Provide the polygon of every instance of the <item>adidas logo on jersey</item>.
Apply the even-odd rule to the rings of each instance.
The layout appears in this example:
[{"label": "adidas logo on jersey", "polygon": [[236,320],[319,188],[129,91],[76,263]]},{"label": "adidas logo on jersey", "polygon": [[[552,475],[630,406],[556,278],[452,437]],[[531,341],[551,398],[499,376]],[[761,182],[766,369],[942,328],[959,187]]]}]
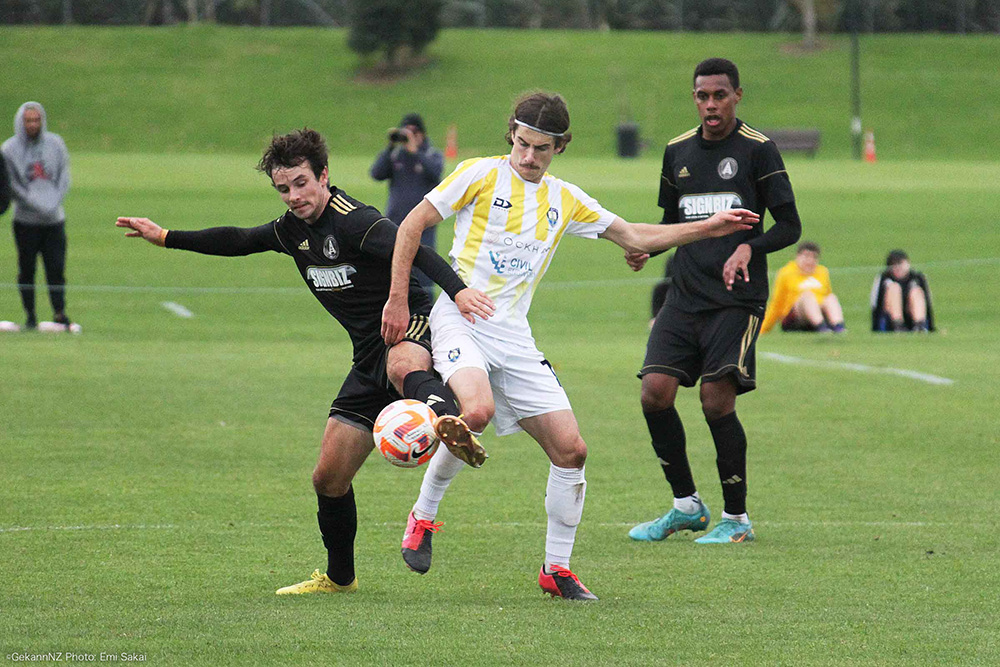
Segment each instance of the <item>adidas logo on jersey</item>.
[{"label": "adidas logo on jersey", "polygon": [[687,167],[686,166],[682,167],[678,174],[678,178],[682,178],[689,177],[690,173]]},{"label": "adidas logo on jersey", "polygon": [[298,250],[303,251],[309,251],[310,249],[309,242],[307,238],[306,240],[299,244],[298,249]]}]

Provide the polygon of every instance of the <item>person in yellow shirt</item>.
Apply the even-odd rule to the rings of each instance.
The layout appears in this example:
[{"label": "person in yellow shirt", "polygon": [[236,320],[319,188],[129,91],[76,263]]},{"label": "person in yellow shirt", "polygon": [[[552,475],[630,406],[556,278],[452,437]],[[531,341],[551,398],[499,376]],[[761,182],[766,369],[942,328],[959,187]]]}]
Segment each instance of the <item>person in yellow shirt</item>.
[{"label": "person in yellow shirt", "polygon": [[783,331],[845,332],[842,308],[836,295],[832,292],[828,269],[819,264],[820,248],[818,244],[806,241],[800,244],[794,259],[779,270],[761,328],[761,333],[768,332],[779,320]]}]

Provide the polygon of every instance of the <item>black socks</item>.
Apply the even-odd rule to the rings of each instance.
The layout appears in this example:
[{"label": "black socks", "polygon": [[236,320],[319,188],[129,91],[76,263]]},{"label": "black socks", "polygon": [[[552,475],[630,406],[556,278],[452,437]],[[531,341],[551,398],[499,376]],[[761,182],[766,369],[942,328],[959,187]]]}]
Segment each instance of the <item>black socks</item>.
[{"label": "black socks", "polygon": [[343,586],[348,585],[355,579],[354,560],[354,542],[357,530],[357,513],[353,489],[352,485],[345,495],[335,498],[317,494],[319,509],[317,515],[323,541],[328,553],[327,575],[335,583]]},{"label": "black socks", "polygon": [[724,502],[724,511],[728,514],[737,515],[746,513],[747,484],[746,479],[746,462],[747,440],[744,430],[735,412],[733,412],[720,418],[708,422],[717,452],[717,467],[722,487]]},{"label": "black socks", "polygon": [[643,412],[645,417],[652,441],[652,445],[658,457],[665,476],[672,489],[675,498],[683,498],[694,494],[696,490],[686,453],[686,438],[684,428],[678,413],[674,406],[658,412]]},{"label": "black socks", "polygon": [[447,415],[458,416],[460,412],[454,394],[440,379],[431,372],[423,370],[409,372],[405,377],[403,383],[403,394],[404,398],[419,400],[429,405],[434,412],[439,416]]}]

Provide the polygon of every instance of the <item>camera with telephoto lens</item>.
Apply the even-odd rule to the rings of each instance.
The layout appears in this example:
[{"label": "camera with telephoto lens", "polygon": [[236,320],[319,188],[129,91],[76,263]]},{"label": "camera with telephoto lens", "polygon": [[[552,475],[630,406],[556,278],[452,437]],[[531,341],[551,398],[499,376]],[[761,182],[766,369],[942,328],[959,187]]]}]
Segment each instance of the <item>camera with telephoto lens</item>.
[{"label": "camera with telephoto lens", "polygon": [[388,132],[387,137],[390,143],[405,143],[409,140],[407,136],[400,128],[391,128]]}]

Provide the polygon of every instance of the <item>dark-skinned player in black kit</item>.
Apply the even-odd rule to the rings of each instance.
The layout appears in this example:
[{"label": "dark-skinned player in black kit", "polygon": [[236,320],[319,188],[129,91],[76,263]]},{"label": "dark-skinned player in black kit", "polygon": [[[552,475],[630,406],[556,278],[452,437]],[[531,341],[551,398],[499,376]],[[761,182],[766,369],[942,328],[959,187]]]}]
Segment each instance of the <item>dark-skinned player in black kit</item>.
[{"label": "dark-skinned player in black kit", "polygon": [[[736,117],[736,107],[742,97],[738,69],[731,61],[713,57],[695,67],[693,96],[702,124],[669,141],[665,149],[658,204],[664,209],[663,224],[700,220],[726,208],[743,207],[760,214],[762,223],[749,230],[680,246],[672,259],[673,284],[651,330],[644,363],[639,375],[642,381],[641,404],[654,449],[673,495],[673,506],[664,516],[632,527],[628,536],[639,541],[659,541],[680,530],[703,531],[710,525],[710,512],[697,492],[687,456],[684,426],[674,405],[678,386],[692,387],[700,380],[701,407],[713,438],[724,503],[722,518],[712,531],[694,541],[702,544],[750,542],[755,536],[747,511],[747,438],[735,410],[736,396],[756,388],[755,346],[768,295],[767,254],[796,243],[802,231],[788,174],[774,142]],[[639,270],[649,256],[636,254],[625,257],[633,269]],[[775,222],[764,232],[764,210],[769,210]]]}]

